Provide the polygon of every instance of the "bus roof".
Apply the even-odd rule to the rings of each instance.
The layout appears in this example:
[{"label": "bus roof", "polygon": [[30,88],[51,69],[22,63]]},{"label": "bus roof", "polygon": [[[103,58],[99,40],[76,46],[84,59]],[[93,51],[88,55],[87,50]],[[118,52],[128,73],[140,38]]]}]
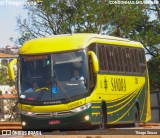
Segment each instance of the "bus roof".
[{"label": "bus roof", "polygon": [[123,46],[128,46],[140,48],[143,48],[143,46],[141,43],[124,39],[121,38],[104,35],[96,34],[82,33],[76,34],[62,35],[58,35],[47,37],[34,39],[27,42],[22,46],[19,52],[19,53],[24,55],[33,54],[51,53],[54,52],[68,51],[80,49],[82,49],[86,47],[90,44],[96,42],[106,44],[111,44]]}]

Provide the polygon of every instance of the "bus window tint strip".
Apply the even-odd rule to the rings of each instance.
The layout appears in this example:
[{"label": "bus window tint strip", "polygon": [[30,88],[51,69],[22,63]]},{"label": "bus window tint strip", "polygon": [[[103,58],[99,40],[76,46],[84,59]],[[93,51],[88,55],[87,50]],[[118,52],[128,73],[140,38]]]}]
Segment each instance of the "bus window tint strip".
[{"label": "bus window tint strip", "polygon": [[113,73],[115,72],[125,74],[133,74],[142,75],[145,73],[146,69],[145,57],[145,53],[143,49],[130,47],[124,47],[116,46],[112,45],[98,44],[98,55],[100,55],[99,58],[100,72],[109,72]]}]

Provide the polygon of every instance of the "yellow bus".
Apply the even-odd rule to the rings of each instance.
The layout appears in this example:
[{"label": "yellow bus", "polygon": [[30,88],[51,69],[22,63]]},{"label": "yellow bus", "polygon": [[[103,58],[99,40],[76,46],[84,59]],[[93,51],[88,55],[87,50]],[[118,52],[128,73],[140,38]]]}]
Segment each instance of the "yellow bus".
[{"label": "yellow bus", "polygon": [[[149,79],[146,62],[144,49],[141,43],[120,38],[97,34],[81,33],[77,34],[61,35],[34,39],[27,42],[20,48],[18,59],[11,61],[9,65],[9,75],[11,80],[15,79],[13,67],[17,62],[18,69],[17,74],[17,83],[19,102],[18,108],[19,107],[23,129],[62,129],[89,128],[93,126],[97,126],[100,128],[105,128],[106,126],[118,124],[132,124],[133,126],[137,126],[141,123],[149,121],[151,117],[150,102],[150,94]],[[77,75],[79,79],[73,79]]]}]

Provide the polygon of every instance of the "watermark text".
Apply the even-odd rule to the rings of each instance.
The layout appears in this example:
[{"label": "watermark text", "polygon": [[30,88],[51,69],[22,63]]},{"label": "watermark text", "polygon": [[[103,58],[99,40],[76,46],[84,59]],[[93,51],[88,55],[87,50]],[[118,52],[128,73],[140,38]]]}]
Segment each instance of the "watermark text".
[{"label": "watermark text", "polygon": [[22,0],[24,1],[20,0],[0,0],[0,6],[21,6],[28,5],[32,6],[35,5],[40,4],[43,2],[41,1],[26,1]]},{"label": "watermark text", "polygon": [[159,1],[157,0],[152,1],[144,0],[146,1],[142,0],[144,1],[136,0],[137,1],[129,0],[109,0],[108,3],[111,4],[159,4]]}]

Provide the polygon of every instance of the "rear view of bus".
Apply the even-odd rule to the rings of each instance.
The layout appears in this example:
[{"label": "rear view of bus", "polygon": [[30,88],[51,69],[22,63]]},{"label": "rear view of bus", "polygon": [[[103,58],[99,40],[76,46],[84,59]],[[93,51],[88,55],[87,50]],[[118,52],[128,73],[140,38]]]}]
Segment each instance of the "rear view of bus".
[{"label": "rear view of bus", "polygon": [[[137,119],[136,123],[143,122],[147,122],[150,118],[150,96],[147,69],[144,75],[136,74],[125,75],[123,72],[113,72],[107,71],[105,72],[101,70],[101,60],[103,55],[100,54],[101,44],[120,46],[121,48],[124,43],[124,46],[131,44],[133,48],[133,42],[128,41],[118,38],[93,34],[74,34],[72,35],[63,35],[31,40],[25,43],[20,50],[19,57],[17,60],[12,61],[9,65],[9,71],[10,79],[14,81],[14,76],[13,65],[17,63],[18,69],[17,76],[19,104],[18,106],[20,111],[23,129],[67,129],[84,128],[88,129],[92,126],[98,126],[101,128],[105,128],[109,124],[113,124],[126,123],[130,124],[135,123],[135,119]],[[109,103],[113,103],[117,99],[123,99],[125,96],[133,94],[134,99],[128,104],[136,105],[125,113],[118,116],[118,120],[114,122],[114,111],[110,110],[114,105]],[[122,89],[118,94],[112,87],[114,85],[116,89],[119,84],[115,78],[120,78],[123,80],[136,81],[135,78],[139,81],[143,81],[144,82],[142,90],[138,97],[138,85],[130,86],[128,82],[125,82],[126,90]],[[118,102],[120,103],[115,102],[115,107],[126,102],[121,100]],[[145,98],[142,104],[139,97]],[[131,89],[135,87],[135,93]],[[127,108],[122,105],[121,109]],[[119,114],[117,109],[115,115]],[[74,74],[78,74],[76,79]],[[138,43],[137,47],[142,49],[142,47],[138,47]],[[135,108],[137,104],[137,110]]]}]

